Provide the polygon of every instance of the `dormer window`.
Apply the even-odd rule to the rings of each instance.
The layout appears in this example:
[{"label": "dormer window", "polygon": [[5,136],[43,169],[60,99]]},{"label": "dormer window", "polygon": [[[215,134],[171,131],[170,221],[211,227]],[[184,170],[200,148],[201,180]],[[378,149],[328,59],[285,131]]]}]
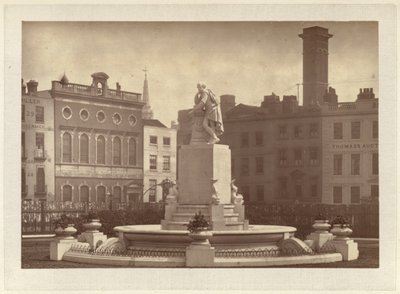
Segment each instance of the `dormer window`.
[{"label": "dormer window", "polygon": [[99,96],[103,96],[103,87],[102,83],[99,82],[97,85],[97,95]]}]

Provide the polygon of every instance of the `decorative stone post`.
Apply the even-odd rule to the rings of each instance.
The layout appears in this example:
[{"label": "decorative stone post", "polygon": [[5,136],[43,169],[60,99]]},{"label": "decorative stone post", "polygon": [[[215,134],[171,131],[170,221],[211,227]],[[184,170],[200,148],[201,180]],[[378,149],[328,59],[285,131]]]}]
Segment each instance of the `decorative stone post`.
[{"label": "decorative stone post", "polygon": [[313,250],[318,251],[329,241],[333,239],[333,234],[329,233],[330,225],[328,220],[324,216],[320,215],[315,219],[313,226],[312,224],[312,226],[315,230],[315,232],[313,232],[309,235],[306,238],[305,243],[309,245]]},{"label": "decorative stone post", "polygon": [[186,267],[213,267],[214,265],[215,248],[210,245],[209,239],[214,234],[210,231],[200,231],[198,232],[189,233],[189,237],[193,240],[191,244],[186,248]]},{"label": "decorative stone post", "polygon": [[335,247],[336,251],[342,254],[344,261],[348,261],[357,259],[359,255],[358,244],[348,237],[352,233],[352,229],[345,224],[334,224],[331,232],[335,236],[331,243]]},{"label": "decorative stone post", "polygon": [[83,224],[83,227],[87,230],[81,234],[78,238],[79,242],[85,242],[89,243],[91,249],[95,250],[96,248],[107,240],[107,236],[103,233],[99,231],[102,225],[99,219],[93,219],[88,223]]},{"label": "decorative stone post", "polygon": [[75,229],[73,224],[68,224],[68,226],[64,229],[60,226],[56,228],[55,232],[56,236],[50,243],[50,260],[54,260],[58,261],[62,260],[63,255],[71,248],[72,244],[76,243],[77,239],[72,236],[74,234],[78,231]]}]

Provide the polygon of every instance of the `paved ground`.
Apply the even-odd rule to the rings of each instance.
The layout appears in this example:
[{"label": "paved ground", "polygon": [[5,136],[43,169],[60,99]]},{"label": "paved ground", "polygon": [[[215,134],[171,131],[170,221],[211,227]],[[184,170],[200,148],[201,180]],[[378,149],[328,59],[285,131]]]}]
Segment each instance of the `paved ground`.
[{"label": "paved ground", "polygon": [[[27,244],[22,247],[22,268],[99,268],[114,267],[112,266],[106,266],[82,264],[64,261],[51,261],[49,258],[49,244],[45,242],[35,243]],[[379,248],[375,247],[360,247],[360,256],[358,260],[346,262],[340,262],[323,264],[290,266],[279,266],[279,267],[302,268],[379,268]]]}]

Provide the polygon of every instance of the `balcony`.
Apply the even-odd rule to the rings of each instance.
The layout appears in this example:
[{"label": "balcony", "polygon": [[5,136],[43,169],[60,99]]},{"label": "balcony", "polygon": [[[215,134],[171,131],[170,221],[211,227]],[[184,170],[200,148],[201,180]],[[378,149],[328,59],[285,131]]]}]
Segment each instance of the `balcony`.
[{"label": "balcony", "polygon": [[21,191],[22,197],[26,197],[28,192],[28,185],[22,185],[21,187]]},{"label": "balcony", "polygon": [[34,189],[35,196],[42,197],[47,195],[47,185],[36,185],[35,184]]},{"label": "balcony", "polygon": [[34,160],[37,161],[45,161],[46,159],[45,151],[42,149],[36,148],[34,151]]}]

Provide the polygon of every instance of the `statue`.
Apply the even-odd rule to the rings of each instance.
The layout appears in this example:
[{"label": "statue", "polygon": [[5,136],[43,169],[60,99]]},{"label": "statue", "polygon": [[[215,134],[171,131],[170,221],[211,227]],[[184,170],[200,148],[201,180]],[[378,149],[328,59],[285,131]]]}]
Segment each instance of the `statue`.
[{"label": "statue", "polygon": [[178,184],[176,183],[177,184],[173,184],[172,187],[169,188],[169,192],[166,198],[166,202],[169,203],[176,203],[178,199],[179,193],[178,188]]},{"label": "statue", "polygon": [[[218,137],[223,134],[223,128],[222,117],[219,103],[218,103],[216,95],[209,89],[206,89],[206,85],[202,83],[197,84],[198,91],[195,96],[194,101],[195,104],[193,108],[189,113],[193,113],[195,117],[194,121],[195,121],[192,132],[192,142],[199,141],[197,137],[201,137],[198,132],[204,131],[206,132],[207,142],[209,144],[215,144],[220,141]],[[201,128],[199,131],[199,125],[201,122]]]},{"label": "statue", "polygon": [[234,184],[235,180],[234,178],[231,182],[231,196],[233,204],[243,204],[243,197],[242,195],[238,193],[238,189],[236,185]]},{"label": "statue", "polygon": [[216,179],[211,179],[212,187],[212,204],[217,205],[220,203],[220,198],[218,197],[218,193],[216,189],[215,184],[218,180]]}]

